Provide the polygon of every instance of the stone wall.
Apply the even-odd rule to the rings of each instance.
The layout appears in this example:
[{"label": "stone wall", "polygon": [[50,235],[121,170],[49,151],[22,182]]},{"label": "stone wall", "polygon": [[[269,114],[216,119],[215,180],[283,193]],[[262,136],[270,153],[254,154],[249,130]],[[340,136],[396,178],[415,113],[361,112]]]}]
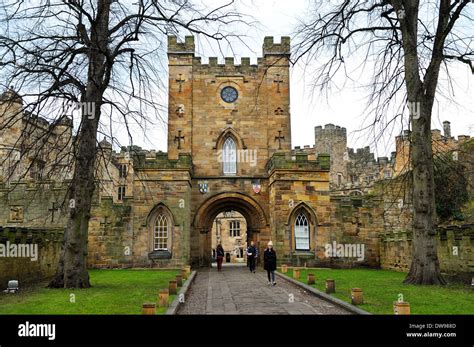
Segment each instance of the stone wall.
[{"label": "stone wall", "polygon": [[6,246],[11,245],[25,244],[38,245],[38,250],[37,259],[32,261],[31,258],[24,257],[0,256],[0,290],[6,289],[9,280],[18,280],[21,288],[24,284],[28,284],[50,278],[56,273],[57,267],[59,260],[61,246],[64,234],[64,229],[60,228],[33,228],[11,227],[0,227],[0,243]]},{"label": "stone wall", "polygon": [[[462,277],[471,277],[474,272],[474,224],[439,227],[437,230],[437,249],[440,266],[442,272],[452,275],[456,274]],[[382,268],[400,271],[408,271],[412,260],[412,232],[399,231],[397,232],[385,232],[381,234],[380,253],[380,263]]]}]

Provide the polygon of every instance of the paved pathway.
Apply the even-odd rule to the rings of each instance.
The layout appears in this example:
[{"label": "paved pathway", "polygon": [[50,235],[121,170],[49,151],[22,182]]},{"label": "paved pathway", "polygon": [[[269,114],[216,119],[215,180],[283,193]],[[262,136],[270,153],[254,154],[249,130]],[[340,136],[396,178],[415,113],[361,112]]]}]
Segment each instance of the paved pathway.
[{"label": "paved pathway", "polygon": [[277,286],[271,286],[267,284],[266,272],[257,268],[257,273],[253,274],[245,267],[224,267],[220,274],[215,268],[199,270],[187,296],[185,303],[177,314],[276,314],[351,314],[343,309],[319,298],[295,285],[276,276]]}]

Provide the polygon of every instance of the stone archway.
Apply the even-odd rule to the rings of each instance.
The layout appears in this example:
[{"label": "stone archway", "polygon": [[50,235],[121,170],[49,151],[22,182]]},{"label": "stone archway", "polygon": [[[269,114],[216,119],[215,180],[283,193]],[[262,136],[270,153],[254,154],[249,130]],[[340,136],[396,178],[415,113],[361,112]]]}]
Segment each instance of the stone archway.
[{"label": "stone archway", "polygon": [[214,220],[219,213],[231,210],[239,212],[247,221],[247,231],[248,237],[258,242],[260,235],[270,233],[269,229],[268,218],[265,212],[258,202],[251,197],[241,193],[230,192],[226,193],[225,192],[214,195],[202,203],[197,210],[193,219],[191,235],[192,242],[191,253],[191,262],[193,265],[206,266],[210,265],[211,243],[211,237],[210,233]]}]

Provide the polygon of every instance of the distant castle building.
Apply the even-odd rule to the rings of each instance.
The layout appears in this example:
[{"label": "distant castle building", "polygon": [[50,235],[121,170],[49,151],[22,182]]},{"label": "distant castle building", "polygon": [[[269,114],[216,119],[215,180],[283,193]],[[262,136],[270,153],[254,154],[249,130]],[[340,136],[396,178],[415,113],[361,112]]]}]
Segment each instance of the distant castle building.
[{"label": "distant castle building", "polygon": [[[392,152],[390,157],[380,157],[376,159],[374,153],[370,152],[370,147],[359,148],[355,150],[347,147],[347,133],[346,128],[327,123],[324,127],[320,126],[315,127],[315,146],[294,147],[293,154],[300,153],[307,153],[311,159],[321,154],[330,154],[330,187],[332,194],[351,195],[360,195],[368,193],[373,187],[375,182],[396,177],[401,174],[410,170],[410,131],[406,130],[400,135],[395,138],[396,151]],[[471,139],[468,135],[460,135],[457,139],[451,136],[450,121],[443,121],[443,136],[438,129],[432,130],[432,146],[434,156],[441,155],[450,155],[454,160],[458,160],[460,147]]]}]

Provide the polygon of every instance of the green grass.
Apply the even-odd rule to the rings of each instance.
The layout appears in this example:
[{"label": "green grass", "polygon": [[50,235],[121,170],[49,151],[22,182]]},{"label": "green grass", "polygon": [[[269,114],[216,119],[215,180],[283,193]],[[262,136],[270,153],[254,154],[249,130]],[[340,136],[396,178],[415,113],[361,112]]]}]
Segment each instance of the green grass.
[{"label": "green grass", "polygon": [[[336,293],[331,295],[350,303],[350,296],[351,288],[358,287],[362,289],[365,303],[357,307],[375,314],[393,314],[393,302],[397,301],[399,293],[403,295],[403,300],[410,303],[411,314],[474,314],[474,292],[466,284],[449,284],[445,286],[423,286],[405,285],[401,282],[406,278],[406,273],[387,270],[365,269],[301,269],[300,281],[307,284],[307,273],[314,273],[316,278],[316,284],[311,286],[325,292],[325,279],[335,279]],[[292,269],[288,269],[287,276],[293,277]]]},{"label": "green grass", "polygon": [[[89,272],[92,288],[86,289],[52,289],[44,288],[46,283],[25,289],[16,295],[0,293],[0,314],[125,314],[141,314],[143,302],[157,302],[158,290],[168,288],[168,281],[174,280],[179,271],[175,270],[90,270]],[[162,314],[166,312],[166,308],[157,308],[157,314]],[[70,302],[71,294],[75,295],[75,303]],[[173,301],[176,295],[170,295],[169,303]]]}]

